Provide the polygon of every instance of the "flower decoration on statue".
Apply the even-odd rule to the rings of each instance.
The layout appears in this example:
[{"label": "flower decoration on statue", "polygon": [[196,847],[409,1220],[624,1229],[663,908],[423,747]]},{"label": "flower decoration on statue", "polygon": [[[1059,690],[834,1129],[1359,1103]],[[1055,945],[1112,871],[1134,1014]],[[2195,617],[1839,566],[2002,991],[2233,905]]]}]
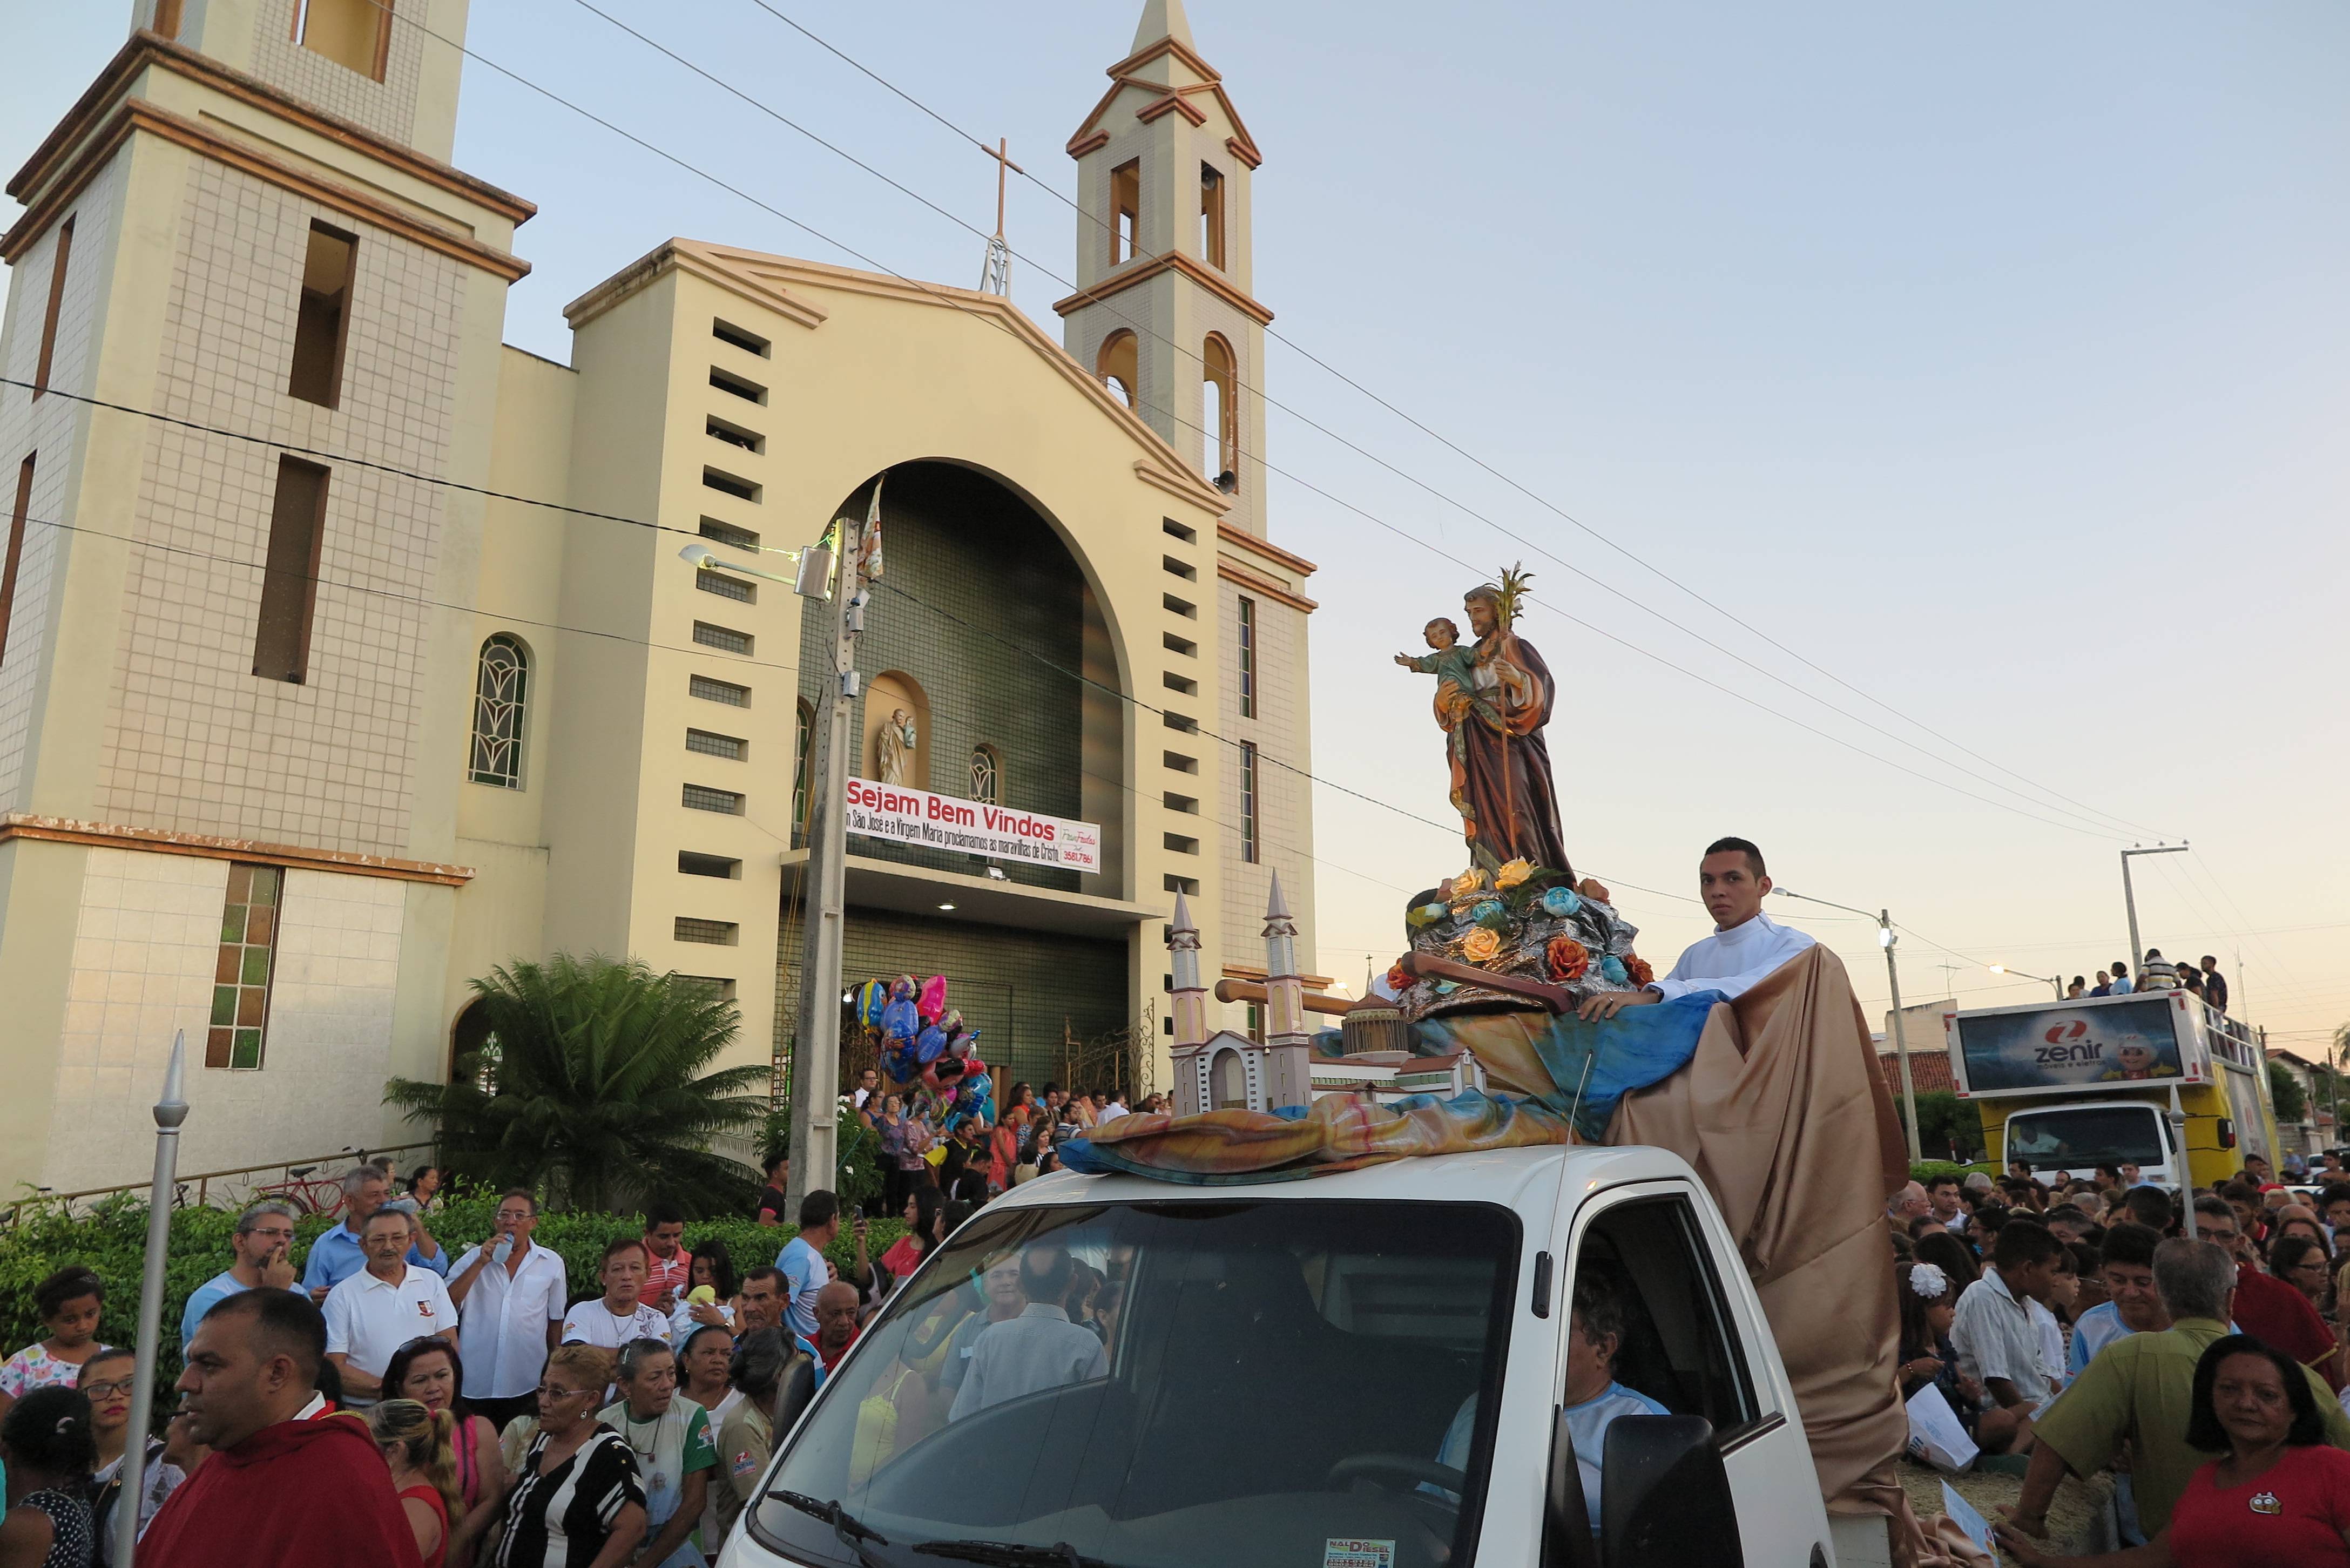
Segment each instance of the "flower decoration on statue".
[{"label": "flower decoration on statue", "polygon": [[1525,882],[1533,874],[1534,867],[1523,857],[1513,860],[1502,866],[1495,875],[1494,883],[1497,889],[1505,891],[1515,888]]},{"label": "flower decoration on statue", "polygon": [[1413,983],[1413,977],[1407,973],[1399,963],[1391,965],[1384,977],[1391,993],[1399,994],[1410,988]]},{"label": "flower decoration on statue", "polygon": [[1481,966],[1488,964],[1499,954],[1502,945],[1497,931],[1481,925],[1466,933],[1461,941],[1461,951],[1468,961]]},{"label": "flower decoration on statue", "polygon": [[1624,956],[1623,964],[1630,982],[1636,986],[1645,988],[1653,983],[1655,978],[1652,966],[1634,954],[1627,954]]},{"label": "flower decoration on statue", "polygon": [[1582,979],[1589,968],[1590,955],[1583,944],[1569,938],[1560,937],[1549,940],[1544,950],[1545,967],[1553,981],[1561,983],[1572,983]]}]

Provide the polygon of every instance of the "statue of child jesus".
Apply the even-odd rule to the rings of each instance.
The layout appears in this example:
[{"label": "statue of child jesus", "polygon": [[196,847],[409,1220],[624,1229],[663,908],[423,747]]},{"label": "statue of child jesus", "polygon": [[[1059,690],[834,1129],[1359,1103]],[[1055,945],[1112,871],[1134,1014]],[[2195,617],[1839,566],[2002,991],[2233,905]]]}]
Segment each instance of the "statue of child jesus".
[{"label": "statue of child jesus", "polygon": [[1398,665],[1439,677],[1433,709],[1438,723],[1450,732],[1472,703],[1476,674],[1474,649],[1460,646],[1458,627],[1451,618],[1440,617],[1430,620],[1424,628],[1424,638],[1432,652],[1423,657],[1399,653],[1394,657]]}]

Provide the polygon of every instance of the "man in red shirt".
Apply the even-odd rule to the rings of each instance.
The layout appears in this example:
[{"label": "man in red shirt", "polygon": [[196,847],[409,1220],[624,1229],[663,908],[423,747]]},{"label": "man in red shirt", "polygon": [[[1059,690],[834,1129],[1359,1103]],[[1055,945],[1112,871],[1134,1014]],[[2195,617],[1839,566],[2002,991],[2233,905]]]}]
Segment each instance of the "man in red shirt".
[{"label": "man in red shirt", "polygon": [[390,1485],[384,1459],[363,1420],[343,1413],[304,1420],[325,1354],[326,1328],[319,1309],[296,1293],[261,1290],[228,1295],[204,1314],[185,1351],[186,1369],[177,1385],[191,1438],[212,1447],[212,1457],[167,1499],[140,1540],[139,1560],[179,1568],[422,1568],[414,1537]]},{"label": "man in red shirt", "polygon": [[681,1244],[685,1220],[681,1210],[673,1203],[657,1200],[647,1205],[643,1242],[648,1256],[649,1271],[641,1299],[665,1314],[672,1314],[691,1288],[691,1256]]},{"label": "man in red shirt", "polygon": [[2209,1194],[2196,1199],[2195,1211],[2199,1239],[2220,1244],[2237,1260],[2239,1270],[2233,1312],[2236,1325],[2319,1374],[2338,1395],[2342,1386],[2333,1334],[2306,1296],[2289,1283],[2263,1272],[2228,1199]]}]

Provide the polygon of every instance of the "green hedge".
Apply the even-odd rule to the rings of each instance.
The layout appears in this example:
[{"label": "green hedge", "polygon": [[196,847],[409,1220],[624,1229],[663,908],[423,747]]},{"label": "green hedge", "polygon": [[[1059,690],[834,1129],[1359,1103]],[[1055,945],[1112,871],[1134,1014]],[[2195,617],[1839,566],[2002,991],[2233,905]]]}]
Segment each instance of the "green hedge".
[{"label": "green hedge", "polygon": [[1996,1177],[1997,1171],[1987,1163],[1961,1164],[1946,1161],[1925,1160],[1915,1163],[1909,1168],[1912,1179],[1924,1183],[1938,1176],[1948,1175],[1957,1176],[1962,1182],[1967,1175],[1977,1172]]},{"label": "green hedge", "polygon": [[[77,1262],[92,1268],[108,1288],[99,1335],[108,1345],[134,1343],[147,1223],[146,1205],[125,1199],[102,1203],[86,1218],[73,1218],[28,1207],[17,1226],[0,1231],[0,1355],[46,1337],[33,1298],[38,1282],[57,1269]],[[190,1293],[229,1264],[235,1215],[228,1210],[192,1207],[174,1210],[168,1257],[155,1408],[158,1423],[177,1403],[172,1387],[182,1370],[177,1324]],[[642,1234],[640,1216],[547,1213],[542,1217],[534,1241],[558,1253],[566,1262],[573,1302],[601,1293],[595,1275],[603,1248],[615,1238]],[[772,1261],[796,1227],[762,1227],[753,1217],[688,1221],[687,1245],[715,1236],[725,1241],[738,1272]],[[453,1199],[427,1221],[434,1239],[453,1256],[490,1236],[496,1195],[480,1194]],[[312,1216],[297,1222],[296,1266],[307,1259],[309,1242],[337,1221]],[[876,1257],[903,1232],[900,1221],[876,1220],[868,1231],[869,1249]],[[826,1255],[845,1268],[855,1254],[846,1226]]]}]

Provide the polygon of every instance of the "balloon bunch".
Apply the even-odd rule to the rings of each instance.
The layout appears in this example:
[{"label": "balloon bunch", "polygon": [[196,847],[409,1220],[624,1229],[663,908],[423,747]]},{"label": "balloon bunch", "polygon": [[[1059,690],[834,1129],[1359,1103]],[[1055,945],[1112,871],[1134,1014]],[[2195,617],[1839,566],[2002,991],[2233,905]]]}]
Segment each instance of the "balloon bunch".
[{"label": "balloon bunch", "polygon": [[966,1025],[960,1012],[946,1007],[947,980],[941,974],[918,983],[911,975],[902,975],[886,984],[877,980],[861,987],[856,1002],[859,1022],[879,1037],[881,1068],[900,1084],[918,1082],[936,1096],[948,1113],[945,1124],[950,1128],[965,1116],[987,1116],[993,1105],[993,1080],[975,1046],[980,1031]]}]

